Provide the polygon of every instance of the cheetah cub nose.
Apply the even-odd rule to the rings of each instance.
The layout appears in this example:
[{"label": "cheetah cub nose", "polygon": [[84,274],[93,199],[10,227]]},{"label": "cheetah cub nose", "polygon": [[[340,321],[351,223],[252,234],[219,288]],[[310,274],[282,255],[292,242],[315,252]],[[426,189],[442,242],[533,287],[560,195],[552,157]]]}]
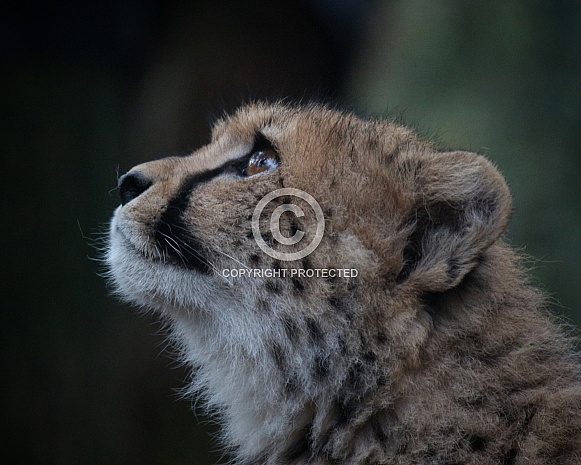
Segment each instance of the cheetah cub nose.
[{"label": "cheetah cub nose", "polygon": [[144,192],[153,184],[152,180],[142,173],[138,171],[130,171],[119,178],[118,187],[122,206],[136,198]]}]

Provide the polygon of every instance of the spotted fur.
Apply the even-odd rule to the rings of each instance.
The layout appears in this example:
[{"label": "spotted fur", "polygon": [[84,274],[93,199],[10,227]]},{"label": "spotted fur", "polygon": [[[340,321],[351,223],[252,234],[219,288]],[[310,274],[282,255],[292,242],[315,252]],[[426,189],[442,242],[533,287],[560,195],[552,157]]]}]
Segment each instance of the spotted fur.
[{"label": "spotted fur", "polygon": [[[186,361],[196,368],[190,392],[202,396],[223,422],[223,441],[239,464],[361,464],[520,465],[581,463],[581,368],[570,342],[543,309],[543,297],[527,284],[517,257],[502,239],[511,211],[511,198],[503,178],[484,157],[471,153],[441,151],[406,128],[385,120],[366,120],[318,105],[300,106],[252,104],[215,124],[210,144],[184,158],[171,157],[137,166],[121,181],[123,205],[116,210],[111,226],[107,259],[111,277],[122,298],[157,312],[167,321]],[[322,242],[310,256],[294,262],[277,261],[261,251],[252,236],[251,219],[256,204],[267,193],[283,187],[299,188],[316,198],[326,215],[326,229]],[[222,269],[240,268],[357,269],[358,276],[348,278],[222,277]],[[259,144],[268,143],[278,154],[281,164],[273,170],[246,179],[232,172]],[[314,216],[282,217],[280,229],[291,235],[298,230],[313,231]],[[262,224],[266,243],[278,246]]]}]

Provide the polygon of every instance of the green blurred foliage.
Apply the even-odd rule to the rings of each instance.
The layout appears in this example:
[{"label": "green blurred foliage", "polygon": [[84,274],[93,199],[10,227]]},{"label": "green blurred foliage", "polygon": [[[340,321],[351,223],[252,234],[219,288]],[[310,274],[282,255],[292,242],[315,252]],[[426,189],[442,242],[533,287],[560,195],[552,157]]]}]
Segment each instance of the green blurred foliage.
[{"label": "green blurred foliage", "polygon": [[534,0],[471,2],[449,0],[384,1],[370,22],[365,46],[352,71],[347,93],[362,112],[386,114],[418,127],[421,132],[447,147],[476,151],[489,157],[505,175],[514,196],[514,214],[508,236],[513,245],[530,257],[526,262],[531,268],[536,282],[553,296],[556,311],[581,324],[581,283],[579,269],[581,261],[581,185],[577,178],[581,170],[581,3]]}]

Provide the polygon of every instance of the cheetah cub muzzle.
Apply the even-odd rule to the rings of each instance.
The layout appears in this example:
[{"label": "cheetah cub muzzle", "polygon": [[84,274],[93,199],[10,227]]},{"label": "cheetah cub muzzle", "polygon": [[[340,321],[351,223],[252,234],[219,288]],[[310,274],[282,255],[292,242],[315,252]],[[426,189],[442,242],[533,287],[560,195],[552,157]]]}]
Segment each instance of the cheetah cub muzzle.
[{"label": "cheetah cub muzzle", "polygon": [[[511,198],[503,178],[485,158],[474,153],[439,150],[406,128],[385,120],[366,120],[319,105],[296,106],[252,104],[215,124],[210,143],[186,157],[171,157],[136,166],[120,179],[121,204],[112,219],[106,260],[112,281],[121,298],[158,313],[170,326],[174,341],[193,370],[191,393],[202,397],[222,421],[223,441],[237,464],[314,464],[481,465],[581,464],[581,366],[571,344],[544,309],[542,295],[528,285],[516,256],[502,239],[511,211]],[[317,239],[315,248],[306,255],[300,252]]]}]

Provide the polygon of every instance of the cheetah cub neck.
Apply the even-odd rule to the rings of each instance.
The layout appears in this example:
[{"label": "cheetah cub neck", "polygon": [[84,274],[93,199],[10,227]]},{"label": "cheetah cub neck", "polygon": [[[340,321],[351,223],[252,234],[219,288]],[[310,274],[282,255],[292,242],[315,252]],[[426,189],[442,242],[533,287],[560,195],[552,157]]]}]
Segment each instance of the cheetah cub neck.
[{"label": "cheetah cub neck", "polygon": [[136,166],[120,179],[121,204],[112,218],[106,259],[113,283],[122,299],[157,312],[168,324],[185,360],[195,368],[190,391],[203,397],[223,422],[223,441],[239,464],[581,464],[581,381],[579,364],[567,342],[543,311],[539,294],[526,285],[516,257],[501,239],[511,212],[511,198],[503,178],[484,157],[468,152],[439,150],[406,128],[386,120],[364,120],[320,105],[295,106],[252,104],[215,124],[210,143],[185,158],[172,157]]}]

